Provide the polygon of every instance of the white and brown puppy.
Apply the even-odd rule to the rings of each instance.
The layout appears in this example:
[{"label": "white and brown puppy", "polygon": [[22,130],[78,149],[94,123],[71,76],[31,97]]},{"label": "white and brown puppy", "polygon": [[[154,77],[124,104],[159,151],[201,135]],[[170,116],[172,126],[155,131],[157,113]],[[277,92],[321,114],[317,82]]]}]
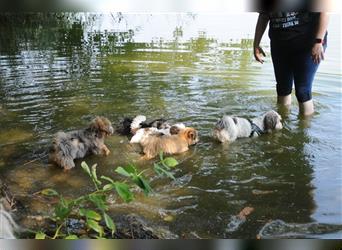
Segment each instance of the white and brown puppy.
[{"label": "white and brown puppy", "polygon": [[143,159],[151,159],[157,156],[161,151],[166,154],[172,155],[173,154],[177,154],[185,152],[189,150],[189,146],[195,144],[199,141],[198,132],[193,128],[187,127],[185,128],[179,129],[178,133],[167,136],[154,135],[150,135],[142,138],[140,144],[143,148],[144,155]]},{"label": "white and brown puppy", "polygon": [[168,136],[176,134],[180,131],[180,129],[185,129],[185,125],[182,123],[178,123],[171,126],[166,122],[164,122],[158,126],[144,127],[143,128],[141,124],[146,121],[146,117],[140,115],[136,117],[132,120],[131,126],[131,130],[134,135],[133,136],[130,141],[130,143],[139,143],[146,138],[151,135],[158,135],[162,136],[163,135]]},{"label": "white and brown puppy", "polygon": [[231,116],[226,115],[216,123],[213,134],[215,138],[221,142],[230,142],[234,141],[238,138],[249,137],[254,137],[258,136],[262,134],[269,133],[273,130],[279,130],[283,128],[281,121],[282,119],[280,115],[275,111],[271,110],[264,114],[260,117],[249,120],[249,119]]}]

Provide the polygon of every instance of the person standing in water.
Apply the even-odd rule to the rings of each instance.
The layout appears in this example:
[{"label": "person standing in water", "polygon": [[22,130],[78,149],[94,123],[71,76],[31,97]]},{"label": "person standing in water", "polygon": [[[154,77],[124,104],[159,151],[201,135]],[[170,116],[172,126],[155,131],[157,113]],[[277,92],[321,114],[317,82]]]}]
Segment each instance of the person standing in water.
[{"label": "person standing in water", "polygon": [[256,26],[254,40],[254,57],[258,62],[263,63],[263,59],[266,55],[260,46],[260,42],[267,26],[269,22],[269,36],[271,43],[271,55],[276,79],[277,103],[289,107],[291,104],[291,95],[293,82],[295,86],[295,92],[299,105],[300,114],[307,116],[314,114],[314,107],[312,97],[312,84],[316,72],[321,61],[324,60],[324,54],[327,44],[327,29],[329,17],[327,13],[323,12],[271,12],[273,13],[260,12]]}]

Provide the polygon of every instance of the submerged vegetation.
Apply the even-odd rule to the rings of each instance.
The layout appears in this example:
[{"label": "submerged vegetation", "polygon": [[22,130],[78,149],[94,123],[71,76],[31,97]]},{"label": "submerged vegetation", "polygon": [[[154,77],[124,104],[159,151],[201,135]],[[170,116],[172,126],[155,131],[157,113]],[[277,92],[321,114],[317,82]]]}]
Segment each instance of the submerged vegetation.
[{"label": "submerged vegetation", "polygon": [[[52,236],[42,230],[35,233],[35,239],[68,239],[89,238],[113,238],[116,228],[114,221],[108,214],[109,207],[108,204],[109,196],[114,193],[125,202],[130,202],[134,200],[134,187],[138,187],[146,196],[150,195],[153,191],[152,187],[144,174],[145,171],[139,172],[137,168],[132,163],[124,167],[119,166],[115,170],[116,173],[124,177],[125,181],[114,181],[110,176],[104,176],[98,177],[96,169],[97,165],[95,164],[90,167],[84,160],[81,164],[82,169],[84,170],[92,181],[94,186],[94,191],[71,200],[65,198],[55,190],[48,188],[40,191],[39,194],[46,196],[52,196],[57,198],[53,213],[47,217],[55,224]],[[165,176],[174,179],[173,174],[169,171],[178,164],[177,160],[171,157],[164,158],[162,153],[160,153],[160,161],[154,164],[154,171],[159,176]],[[80,221],[86,232],[83,236],[69,233],[68,226],[68,222],[70,218]]]}]

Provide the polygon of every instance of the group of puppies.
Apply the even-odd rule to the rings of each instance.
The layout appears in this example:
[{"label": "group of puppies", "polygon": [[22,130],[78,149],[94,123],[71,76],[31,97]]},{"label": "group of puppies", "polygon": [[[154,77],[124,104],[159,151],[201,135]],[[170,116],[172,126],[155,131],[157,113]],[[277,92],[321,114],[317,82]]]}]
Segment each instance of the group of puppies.
[{"label": "group of puppies", "polygon": [[[130,136],[130,143],[140,144],[144,155],[143,159],[148,160],[157,156],[161,151],[165,154],[173,155],[185,152],[189,150],[189,146],[196,144],[199,140],[198,131],[192,127],[187,127],[182,123],[171,124],[163,119],[159,119],[147,122],[144,115],[139,115],[134,118],[125,118],[116,130],[119,134]],[[106,137],[114,133],[114,129],[110,121],[104,117],[96,117],[87,128],[69,132],[58,132],[53,140],[49,155],[50,162],[54,163],[66,170],[75,167],[74,160],[83,158],[87,155],[93,154],[106,156],[111,152],[104,143]],[[269,133],[273,130],[277,130],[282,129],[281,116],[276,112],[272,110],[259,117],[251,120],[244,118],[224,115],[216,124],[213,130],[213,137],[222,143],[235,141],[237,138],[248,137],[255,137],[264,134]]]},{"label": "group of puppies", "polygon": [[[166,154],[176,154],[184,152],[188,150],[190,146],[196,144],[199,140],[198,131],[191,127],[186,127],[183,123],[169,124],[165,119],[158,119],[147,123],[145,116],[140,115],[132,119],[126,117],[117,130],[121,134],[131,136],[130,143],[139,143],[142,147],[145,159],[152,159],[162,151]],[[111,152],[104,143],[106,137],[114,133],[114,129],[110,121],[104,117],[96,117],[87,128],[69,132],[58,132],[55,136],[50,150],[49,157],[50,161],[67,170],[76,166],[73,160],[83,158],[87,155],[93,154],[97,155],[101,154],[106,156]],[[259,117],[251,120],[239,117],[229,116],[223,116],[216,124],[213,130],[213,135],[219,142],[230,142],[242,137],[254,137],[276,130],[282,129],[281,117],[276,111],[270,111]],[[15,239],[14,233],[18,228],[11,215],[3,206],[3,200],[0,198],[0,239]]]}]

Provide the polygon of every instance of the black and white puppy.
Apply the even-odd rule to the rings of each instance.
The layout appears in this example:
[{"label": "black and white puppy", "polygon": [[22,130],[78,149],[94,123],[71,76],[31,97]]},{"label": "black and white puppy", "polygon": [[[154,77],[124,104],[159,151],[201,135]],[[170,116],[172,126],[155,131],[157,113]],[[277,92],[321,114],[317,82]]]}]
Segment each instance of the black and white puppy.
[{"label": "black and white puppy", "polygon": [[214,138],[215,138],[221,142],[230,142],[234,141],[238,138],[249,137],[254,137],[258,136],[262,134],[269,133],[273,130],[279,130],[283,128],[281,121],[282,119],[280,115],[275,111],[271,110],[259,117],[255,118],[251,120],[244,118],[237,117],[225,115],[216,124],[213,133]]},{"label": "black and white puppy", "polygon": [[137,130],[143,128],[148,128],[167,129],[171,127],[171,126],[166,120],[162,118],[153,120],[153,121],[148,122],[146,121],[146,117],[142,115],[139,115],[134,118],[130,118],[128,117],[124,118],[124,119],[116,129],[116,133],[117,132],[122,135],[132,136],[136,134]]}]

